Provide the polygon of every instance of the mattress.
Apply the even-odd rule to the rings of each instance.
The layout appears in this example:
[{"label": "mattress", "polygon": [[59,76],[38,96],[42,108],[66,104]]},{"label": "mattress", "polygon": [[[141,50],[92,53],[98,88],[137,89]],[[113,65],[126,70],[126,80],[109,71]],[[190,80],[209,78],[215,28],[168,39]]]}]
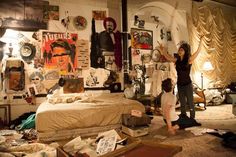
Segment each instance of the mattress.
[{"label": "mattress", "polygon": [[[123,93],[105,93],[100,95],[92,96],[88,96],[82,95],[80,100],[75,101],[71,103],[58,103],[54,104],[47,101],[43,102],[38,108],[36,114],[36,129],[40,135],[52,135],[61,132],[65,132],[68,130],[82,130],[82,132],[87,132],[85,129],[94,130],[90,128],[102,128],[107,127],[108,129],[117,127],[121,122],[121,115],[129,113],[133,110],[138,110],[142,112],[146,112],[144,106],[138,101],[125,98]],[[100,131],[102,129],[97,129]]]}]

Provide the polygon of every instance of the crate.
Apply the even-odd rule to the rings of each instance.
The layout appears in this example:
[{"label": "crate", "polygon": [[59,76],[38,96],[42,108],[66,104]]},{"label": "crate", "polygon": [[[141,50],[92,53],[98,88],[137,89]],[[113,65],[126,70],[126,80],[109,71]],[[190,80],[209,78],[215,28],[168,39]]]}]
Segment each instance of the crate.
[{"label": "crate", "polygon": [[[135,156],[141,156],[156,157],[158,153],[158,156],[160,157],[172,157],[179,152],[183,151],[181,146],[171,145],[161,144],[155,141],[151,140],[142,140],[130,137],[128,137],[127,145],[124,147],[113,151],[98,157],[119,157],[124,156],[128,157]],[[69,155],[60,148],[62,147],[58,147],[57,150],[57,157],[72,157]]]},{"label": "crate", "polygon": [[[140,140],[135,138],[130,137],[122,133],[119,133],[120,136],[123,140],[123,138],[127,138],[127,142],[126,146],[108,153],[100,156],[98,157],[113,157],[114,154],[116,154],[121,151],[125,149],[125,150],[127,149],[131,149],[137,146],[138,144],[139,142],[140,144]],[[57,157],[74,157],[70,155],[68,153],[64,151],[62,147],[57,147]]]},{"label": "crate", "polygon": [[139,156],[142,157],[172,157],[179,152],[183,151],[181,146],[171,145],[161,144],[153,140],[137,140],[126,146],[122,148],[106,154],[101,157],[124,157],[122,156],[129,157]]},{"label": "crate", "polygon": [[57,147],[56,151],[57,157],[72,157],[72,156],[65,152],[62,148],[63,147]]}]

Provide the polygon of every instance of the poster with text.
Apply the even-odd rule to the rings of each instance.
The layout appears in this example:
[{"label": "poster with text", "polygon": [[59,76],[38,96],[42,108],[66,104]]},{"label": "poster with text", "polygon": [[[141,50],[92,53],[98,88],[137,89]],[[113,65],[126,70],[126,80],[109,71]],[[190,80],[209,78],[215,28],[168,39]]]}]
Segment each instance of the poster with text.
[{"label": "poster with text", "polygon": [[90,58],[89,51],[89,41],[87,40],[78,40],[78,60],[79,68],[84,69],[89,69],[89,63],[90,59],[89,56]]},{"label": "poster with text", "polygon": [[71,33],[51,32],[42,32],[42,51],[41,49],[43,60],[44,58],[44,67],[50,69],[59,69],[61,75],[66,75],[70,73],[74,73],[76,68],[78,67],[78,62],[77,58],[78,54],[78,49],[76,45],[76,43],[78,39],[78,35],[75,33]]}]

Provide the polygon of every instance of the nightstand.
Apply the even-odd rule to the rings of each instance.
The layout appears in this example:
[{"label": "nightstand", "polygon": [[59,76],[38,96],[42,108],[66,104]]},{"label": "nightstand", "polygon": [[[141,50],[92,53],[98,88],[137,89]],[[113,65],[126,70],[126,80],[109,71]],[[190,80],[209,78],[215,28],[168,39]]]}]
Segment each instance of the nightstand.
[{"label": "nightstand", "polygon": [[230,103],[235,104],[236,104],[236,92],[229,92],[227,93],[226,94],[226,103],[228,104],[232,104]]}]

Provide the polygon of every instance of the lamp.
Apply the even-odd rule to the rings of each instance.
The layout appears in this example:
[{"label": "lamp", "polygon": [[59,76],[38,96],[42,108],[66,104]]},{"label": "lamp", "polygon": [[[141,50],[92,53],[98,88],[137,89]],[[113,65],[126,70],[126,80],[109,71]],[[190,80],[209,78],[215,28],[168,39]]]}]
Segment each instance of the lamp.
[{"label": "lamp", "polygon": [[[205,61],[207,62],[204,62],[202,71],[203,70],[204,71],[208,71],[213,70],[213,67],[210,61]],[[203,71],[201,74],[201,87],[203,90]]]},{"label": "lamp", "polygon": [[65,85],[66,81],[64,78],[60,78],[56,84],[51,87],[48,91],[48,94],[52,94],[54,91],[60,87],[63,87]]},{"label": "lamp", "polygon": [[8,29],[7,29],[3,36],[0,38],[0,41],[4,43],[8,44],[9,56],[10,57],[12,56],[12,52],[13,52],[14,45],[18,43],[19,33],[19,32],[14,30]]}]

